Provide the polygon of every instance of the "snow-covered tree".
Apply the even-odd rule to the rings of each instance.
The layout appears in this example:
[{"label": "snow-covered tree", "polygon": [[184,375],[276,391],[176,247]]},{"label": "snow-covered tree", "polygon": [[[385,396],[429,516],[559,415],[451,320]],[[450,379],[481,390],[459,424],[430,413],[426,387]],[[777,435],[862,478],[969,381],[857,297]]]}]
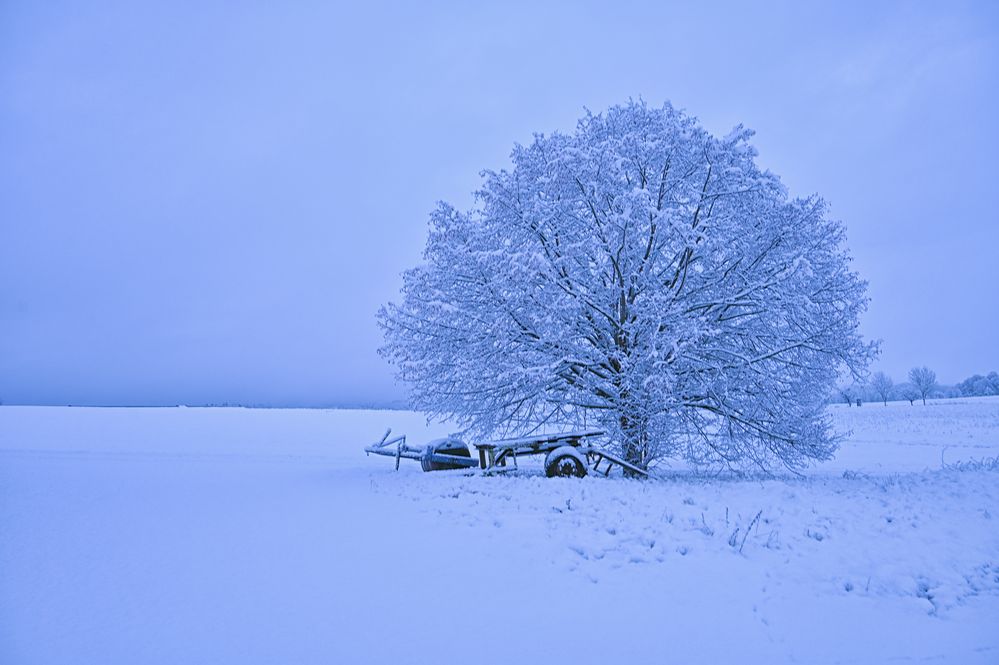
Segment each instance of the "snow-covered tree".
[{"label": "snow-covered tree", "polygon": [[909,402],[910,406],[914,405],[914,401],[919,398],[919,392],[913,384],[907,382],[896,387],[896,393]]},{"label": "snow-covered tree", "polygon": [[883,402],[885,406],[894,393],[894,384],[891,378],[884,373],[879,371],[874,374],[870,384],[872,389]]},{"label": "snow-covered tree", "polygon": [[937,388],[937,382],[935,372],[924,366],[911,369],[909,373],[909,381],[916,390],[921,398],[924,405],[928,396]]},{"label": "snow-covered tree", "polygon": [[825,203],[819,197],[790,198],[777,177],[755,165],[750,131],[740,126],[723,138],[712,137],[692,118],[666,104],[662,109],[632,102],[597,115],[586,113],[572,134],[537,135],[531,145],[514,147],[511,170],[485,171],[475,207],[464,212],[442,202],[432,214],[424,264],[404,273],[403,299],[379,312],[386,339],[382,352],[411,386],[413,405],[435,417],[456,419],[474,434],[524,433],[539,427],[601,425],[628,460],[643,467],[661,457],[683,458],[697,464],[797,466],[830,457],[836,447],[823,408],[840,369],[859,376],[876,350],[857,333],[858,317],[866,306],[865,283],[850,269],[843,224],[828,218]]},{"label": "snow-covered tree", "polygon": [[978,396],[999,395],[999,373],[994,371],[985,376],[975,374],[959,384],[958,388],[962,396]]}]

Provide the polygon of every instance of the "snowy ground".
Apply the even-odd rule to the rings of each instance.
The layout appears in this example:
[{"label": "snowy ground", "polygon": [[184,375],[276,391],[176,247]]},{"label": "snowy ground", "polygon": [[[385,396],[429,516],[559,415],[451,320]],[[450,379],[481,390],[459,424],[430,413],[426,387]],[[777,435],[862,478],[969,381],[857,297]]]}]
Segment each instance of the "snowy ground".
[{"label": "snowy ground", "polygon": [[854,431],[836,460],[802,477],[743,480],[676,474],[666,481],[543,479],[535,468],[493,477],[453,472],[425,474],[412,462],[396,474],[389,459],[364,456],[359,449],[391,426],[417,443],[447,432],[405,412],[216,409],[117,409],[0,407],[0,663],[512,663],[908,662],[999,663],[999,469],[941,469],[941,458],[948,464],[999,456],[999,399],[977,399],[832,408],[840,427]]}]

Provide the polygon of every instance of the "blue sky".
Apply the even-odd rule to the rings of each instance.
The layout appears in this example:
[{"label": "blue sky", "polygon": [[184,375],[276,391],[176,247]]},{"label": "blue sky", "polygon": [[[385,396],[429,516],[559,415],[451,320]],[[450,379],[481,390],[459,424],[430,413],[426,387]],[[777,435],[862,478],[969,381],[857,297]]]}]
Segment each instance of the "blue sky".
[{"label": "blue sky", "polygon": [[571,129],[585,107],[597,111],[632,97],[683,107],[718,135],[740,122],[756,130],[760,163],[778,173],[794,194],[821,193],[847,225],[855,265],[870,282],[871,307],[862,325],[866,335],[884,340],[877,366],[900,380],[912,365],[930,365],[946,383],[999,368],[999,219],[995,199],[999,145],[999,14],[994,3],[608,3],[413,4],[254,3],[12,2],[0,4],[0,399],[7,403],[140,404],[154,403],[367,404],[397,401],[403,393],[375,351],[381,340],[373,317],[380,304],[396,297],[401,271],[421,259],[428,213],[439,198],[468,206],[481,169],[504,167],[514,142],[528,142],[534,132]]}]

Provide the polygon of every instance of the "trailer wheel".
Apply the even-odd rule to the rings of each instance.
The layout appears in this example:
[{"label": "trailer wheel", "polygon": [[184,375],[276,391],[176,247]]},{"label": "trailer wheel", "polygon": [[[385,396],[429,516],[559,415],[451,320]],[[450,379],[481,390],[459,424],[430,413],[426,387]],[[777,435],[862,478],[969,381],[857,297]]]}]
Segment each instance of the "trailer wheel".
[{"label": "trailer wheel", "polygon": [[545,460],[545,471],[547,477],[576,477],[581,478],[587,475],[587,469],[584,457],[572,446],[562,446],[548,453]]},{"label": "trailer wheel", "polygon": [[435,452],[455,456],[471,458],[471,454],[468,448],[462,441],[453,438],[449,438],[444,441],[429,445],[423,456],[420,460],[422,469],[424,472],[443,470],[450,470],[468,468],[467,466],[446,462],[441,462],[433,460],[430,455]]}]

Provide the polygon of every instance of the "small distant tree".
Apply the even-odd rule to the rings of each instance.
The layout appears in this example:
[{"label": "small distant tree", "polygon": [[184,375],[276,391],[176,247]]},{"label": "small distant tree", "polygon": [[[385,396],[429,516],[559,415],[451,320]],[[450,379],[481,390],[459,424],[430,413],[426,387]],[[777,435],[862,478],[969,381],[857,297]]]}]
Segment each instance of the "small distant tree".
[{"label": "small distant tree", "polygon": [[937,384],[935,372],[924,366],[911,369],[909,373],[909,381],[918,393],[918,396],[921,397],[924,405],[926,404],[926,399],[933,391],[937,386]]},{"label": "small distant tree", "polygon": [[879,371],[874,374],[870,384],[872,389],[883,402],[886,407],[887,401],[893,396],[894,390],[894,385],[892,379],[884,373]]},{"label": "small distant tree", "polygon": [[903,383],[896,387],[896,394],[905,400],[909,401],[910,405],[913,405],[915,400],[919,398],[919,391],[910,383]]},{"label": "small distant tree", "polygon": [[975,374],[958,384],[958,388],[964,397],[977,396],[984,385],[984,381],[985,377]]},{"label": "small distant tree", "polygon": [[846,403],[847,406],[852,406],[855,398],[856,386],[838,386],[836,390],[839,398]]}]

